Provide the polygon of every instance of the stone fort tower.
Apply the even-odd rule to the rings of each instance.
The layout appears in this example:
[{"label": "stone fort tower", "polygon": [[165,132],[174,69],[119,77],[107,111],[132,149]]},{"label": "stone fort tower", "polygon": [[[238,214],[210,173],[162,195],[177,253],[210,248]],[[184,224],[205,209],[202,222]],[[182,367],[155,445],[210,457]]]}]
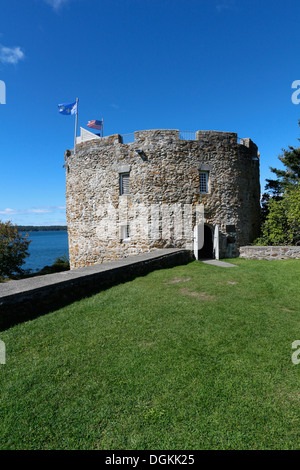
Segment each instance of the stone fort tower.
[{"label": "stone fort tower", "polygon": [[258,235],[260,206],[259,155],[256,145],[249,139],[241,139],[239,144],[236,132],[198,131],[192,135],[181,135],[178,130],[148,130],[135,132],[130,143],[123,143],[123,137],[118,134],[102,138],[81,128],[81,136],[77,139],[76,152],[65,151],[66,185],[66,200],[70,261],[71,269],[118,259],[132,255],[168,247],[194,249],[194,227],[198,222],[198,208],[204,206],[204,245],[198,257],[212,258],[215,254],[213,240],[217,225],[219,254],[221,258],[238,256],[240,246],[249,244]]}]

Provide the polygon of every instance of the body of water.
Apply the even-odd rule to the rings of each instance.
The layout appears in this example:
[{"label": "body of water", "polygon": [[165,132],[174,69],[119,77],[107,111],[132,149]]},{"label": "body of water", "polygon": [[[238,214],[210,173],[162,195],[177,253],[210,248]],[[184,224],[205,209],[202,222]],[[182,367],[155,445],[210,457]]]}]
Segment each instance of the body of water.
[{"label": "body of water", "polygon": [[32,240],[29,246],[29,250],[30,256],[26,258],[26,261],[22,267],[24,269],[29,269],[33,271],[39,270],[48,264],[48,266],[52,265],[58,256],[61,257],[65,255],[69,258],[68,249],[68,236],[67,231],[41,231],[37,232],[28,232],[29,240]]}]

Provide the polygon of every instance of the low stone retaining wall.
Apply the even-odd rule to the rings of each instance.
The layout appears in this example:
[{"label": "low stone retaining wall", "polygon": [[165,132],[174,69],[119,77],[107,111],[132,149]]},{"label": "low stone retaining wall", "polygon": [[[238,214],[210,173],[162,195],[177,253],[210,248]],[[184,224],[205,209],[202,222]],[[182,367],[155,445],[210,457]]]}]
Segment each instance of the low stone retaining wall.
[{"label": "low stone retaining wall", "polygon": [[113,285],[131,280],[138,276],[144,275],[154,270],[186,264],[194,259],[190,250],[172,249],[163,249],[141,255],[133,256],[120,260],[91,266],[74,270],[19,280],[0,284],[0,330],[3,330],[15,324],[32,319],[49,312],[67,305],[76,300],[87,297]]},{"label": "low stone retaining wall", "polygon": [[244,246],[239,248],[240,256],[241,258],[262,260],[263,259],[269,260],[290,259],[300,259],[300,246]]}]

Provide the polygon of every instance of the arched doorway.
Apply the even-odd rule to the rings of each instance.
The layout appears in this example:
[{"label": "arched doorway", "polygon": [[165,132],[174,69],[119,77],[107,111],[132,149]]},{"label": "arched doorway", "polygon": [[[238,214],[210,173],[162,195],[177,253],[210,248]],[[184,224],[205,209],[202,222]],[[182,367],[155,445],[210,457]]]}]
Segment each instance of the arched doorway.
[{"label": "arched doorway", "polygon": [[213,237],[211,228],[207,225],[205,223],[204,228],[204,243],[203,247],[199,250],[198,251],[198,259],[212,259],[213,257]]}]

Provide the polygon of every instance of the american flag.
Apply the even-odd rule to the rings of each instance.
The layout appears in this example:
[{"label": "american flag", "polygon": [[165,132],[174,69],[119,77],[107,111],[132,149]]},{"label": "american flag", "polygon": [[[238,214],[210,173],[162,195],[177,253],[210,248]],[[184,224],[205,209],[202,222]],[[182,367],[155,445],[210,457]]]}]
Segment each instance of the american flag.
[{"label": "american flag", "polygon": [[102,128],[102,121],[94,120],[90,121],[88,121],[87,127],[94,129],[101,130]]}]

